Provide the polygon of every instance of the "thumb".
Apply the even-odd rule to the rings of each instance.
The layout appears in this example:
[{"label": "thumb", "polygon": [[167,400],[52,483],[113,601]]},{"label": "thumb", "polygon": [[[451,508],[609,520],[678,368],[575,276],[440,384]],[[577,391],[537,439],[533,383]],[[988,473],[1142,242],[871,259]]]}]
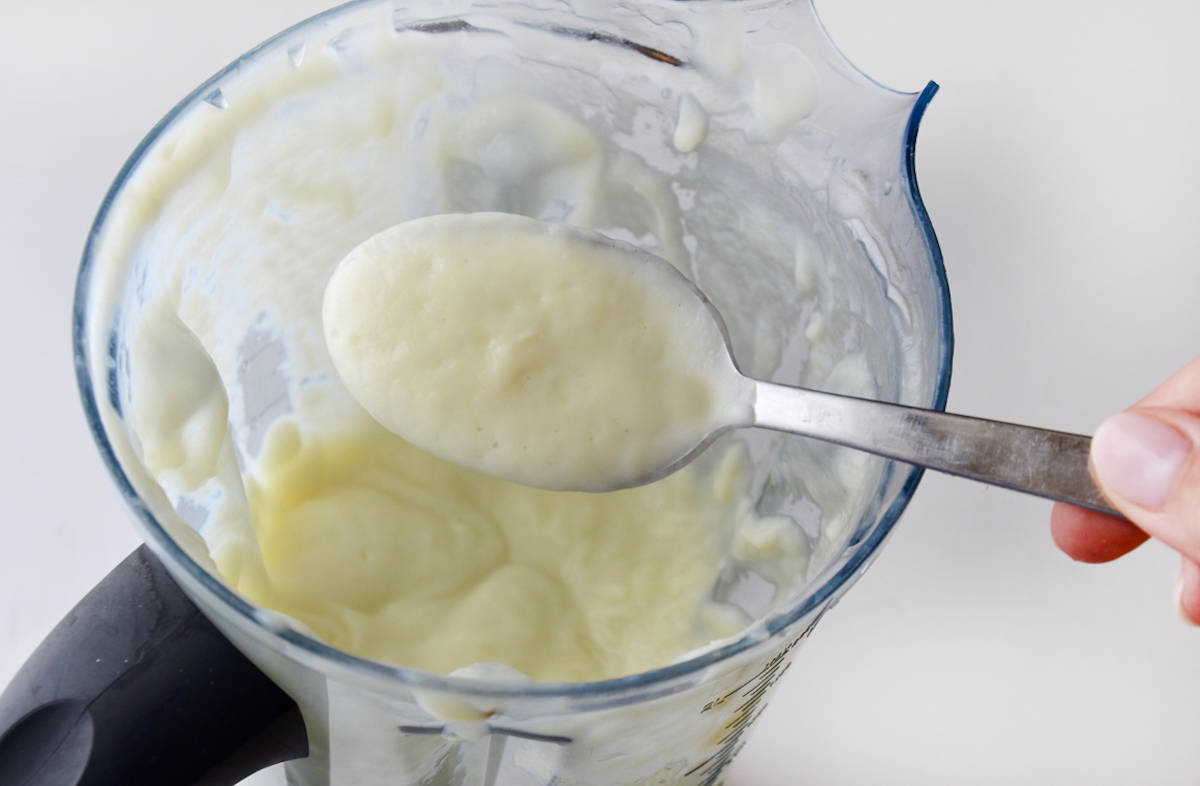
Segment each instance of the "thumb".
[{"label": "thumb", "polygon": [[1154,407],[1136,407],[1111,417],[1102,423],[1093,437],[1090,456],[1092,472],[1100,489],[1116,508],[1152,536],[1164,542],[1195,563],[1200,563],[1200,416],[1184,410]]}]

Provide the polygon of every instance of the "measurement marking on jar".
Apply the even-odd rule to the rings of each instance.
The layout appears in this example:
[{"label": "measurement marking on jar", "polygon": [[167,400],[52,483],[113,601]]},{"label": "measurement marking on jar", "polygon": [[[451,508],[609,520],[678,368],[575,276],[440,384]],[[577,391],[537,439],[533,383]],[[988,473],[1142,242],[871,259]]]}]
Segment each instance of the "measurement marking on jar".
[{"label": "measurement marking on jar", "polygon": [[765,709],[762,699],[790,667],[791,663],[788,657],[792,650],[811,633],[821,615],[817,616],[806,628],[768,661],[760,671],[730,691],[707,702],[699,712],[706,713],[720,708],[731,700],[740,699],[741,703],[731,711],[733,715],[724,727],[725,733],[717,742],[718,748],[716,752],[685,773],[684,777],[695,775],[700,777],[702,786],[712,786],[725,768],[736,756],[745,744],[743,737],[746,731],[758,718]]}]

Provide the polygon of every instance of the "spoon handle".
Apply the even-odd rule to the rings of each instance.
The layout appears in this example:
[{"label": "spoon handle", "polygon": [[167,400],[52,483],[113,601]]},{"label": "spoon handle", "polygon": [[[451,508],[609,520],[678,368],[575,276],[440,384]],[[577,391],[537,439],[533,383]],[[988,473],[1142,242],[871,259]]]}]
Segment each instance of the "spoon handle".
[{"label": "spoon handle", "polygon": [[754,425],[808,436],[939,471],[1075,505],[1123,519],[1122,515],[1111,508],[1095,485],[1087,469],[1091,437],[1079,435],[756,381]]}]

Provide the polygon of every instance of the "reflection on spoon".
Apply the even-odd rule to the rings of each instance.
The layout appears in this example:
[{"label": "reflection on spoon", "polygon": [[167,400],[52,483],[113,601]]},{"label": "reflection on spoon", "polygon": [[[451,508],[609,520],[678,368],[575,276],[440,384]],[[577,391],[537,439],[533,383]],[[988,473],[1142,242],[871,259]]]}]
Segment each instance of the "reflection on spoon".
[{"label": "reflection on spoon", "polygon": [[737,370],[720,315],[699,290],[664,259],[597,233],[509,214],[477,213],[434,216],[396,225],[366,240],[342,260],[327,285],[323,308],[325,338],[336,369],[352,395],[384,426],[420,447],[450,461],[523,484],[559,490],[604,491],[648,483],[686,464],[719,434],[733,427],[758,426],[806,435],[931,468],[1111,513],[1089,477],[1086,464],[1090,438],[750,380]]}]

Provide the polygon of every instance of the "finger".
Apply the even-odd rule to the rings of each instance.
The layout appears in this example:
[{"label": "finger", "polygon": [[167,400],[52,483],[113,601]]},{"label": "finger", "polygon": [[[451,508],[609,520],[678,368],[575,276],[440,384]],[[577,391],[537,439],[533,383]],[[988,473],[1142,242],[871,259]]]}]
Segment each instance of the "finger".
[{"label": "finger", "polygon": [[1057,503],[1051,512],[1051,531],[1053,539],[1060,549],[1076,560],[1089,563],[1100,563],[1113,560],[1131,551],[1148,539],[1149,535],[1131,522],[1063,503]]},{"label": "finger", "polygon": [[1194,625],[1200,626],[1200,564],[1185,558],[1182,562],[1178,584],[1178,606],[1181,616],[1188,622]]},{"label": "finger", "polygon": [[1138,407],[1114,416],[1102,423],[1093,438],[1090,457],[1093,474],[1100,489],[1113,506],[1150,535],[1164,542],[1194,562],[1200,562],[1200,449],[1200,417],[1182,410]]}]

